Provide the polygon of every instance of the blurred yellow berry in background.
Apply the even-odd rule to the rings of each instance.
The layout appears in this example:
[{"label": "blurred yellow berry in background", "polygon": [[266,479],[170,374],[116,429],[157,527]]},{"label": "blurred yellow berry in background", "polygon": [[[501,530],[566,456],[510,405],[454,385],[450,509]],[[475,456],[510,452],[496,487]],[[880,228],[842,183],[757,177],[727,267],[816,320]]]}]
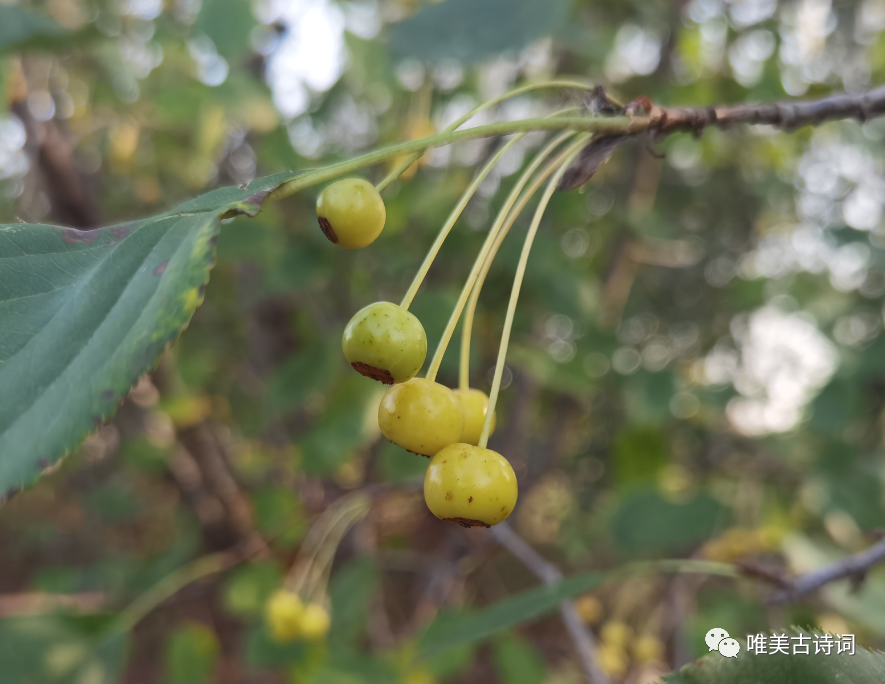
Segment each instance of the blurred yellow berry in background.
[{"label": "blurred yellow berry in background", "polygon": [[617,620],[613,620],[604,624],[600,631],[601,638],[604,644],[624,648],[633,637],[633,630],[625,623]]},{"label": "blurred yellow berry in background", "polygon": [[646,634],[640,636],[631,643],[631,652],[634,660],[640,663],[656,661],[661,661],[664,659],[665,647],[662,641],[654,635],[650,634]]},{"label": "blurred yellow berry in background", "polygon": [[272,639],[280,644],[293,641],[300,637],[302,633],[302,620],[305,613],[305,608],[299,596],[291,591],[281,590],[271,596],[265,607],[265,622]]},{"label": "blurred yellow berry in background", "polygon": [[604,615],[604,609],[602,603],[594,596],[589,594],[579,597],[575,602],[575,607],[579,615],[585,624],[592,625],[598,624]]},{"label": "blurred yellow berry in background", "polygon": [[621,678],[626,674],[628,667],[628,655],[622,646],[605,643],[599,647],[597,654],[599,664],[605,673],[614,678]]},{"label": "blurred yellow berry in background", "polygon": [[310,641],[317,641],[325,638],[329,631],[331,622],[331,618],[326,608],[317,603],[310,603],[304,607],[300,625],[303,638]]}]

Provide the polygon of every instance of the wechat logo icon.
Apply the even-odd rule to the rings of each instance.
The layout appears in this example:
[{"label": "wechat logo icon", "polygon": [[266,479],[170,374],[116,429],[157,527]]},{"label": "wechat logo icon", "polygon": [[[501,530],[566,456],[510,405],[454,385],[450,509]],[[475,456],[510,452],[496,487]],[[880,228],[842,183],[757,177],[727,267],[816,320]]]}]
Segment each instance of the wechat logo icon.
[{"label": "wechat logo icon", "polygon": [[713,628],[706,633],[705,641],[710,651],[717,651],[725,657],[732,658],[736,657],[740,651],[740,645],[738,641],[730,637],[726,630],[719,628]]}]

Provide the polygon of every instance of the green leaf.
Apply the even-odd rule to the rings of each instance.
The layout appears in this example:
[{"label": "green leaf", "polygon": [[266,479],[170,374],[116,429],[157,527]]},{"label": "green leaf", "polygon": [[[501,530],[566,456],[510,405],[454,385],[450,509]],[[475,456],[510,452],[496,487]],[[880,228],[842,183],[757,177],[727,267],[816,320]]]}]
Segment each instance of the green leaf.
[{"label": "green leaf", "polygon": [[220,653],[220,645],[214,632],[203,625],[195,624],[185,624],[175,629],[166,646],[166,667],[169,684],[206,684],[210,679],[217,666]]},{"label": "green leaf", "polygon": [[257,215],[268,192],[296,174],[284,173],[257,180],[243,188],[222,188],[185,203],[174,210],[152,218],[84,232],[51,225],[18,224],[0,225],[0,495],[16,491],[73,448],[95,427],[114,413],[118,404],[139,377],[155,366],[162,351],[178,337],[201,301],[214,259],[214,245],[220,218],[240,214]]},{"label": "green leaf", "polygon": [[419,650],[420,657],[425,658],[447,649],[476,641],[540,616],[556,608],[561,601],[579,595],[600,584],[608,575],[602,572],[589,572],[564,579],[557,583],[533,588],[479,611],[463,616],[455,616],[432,623],[421,639]]},{"label": "green leaf", "polygon": [[545,661],[530,641],[513,635],[508,635],[494,643],[493,660],[500,679],[505,684],[541,684],[545,681],[546,671]]},{"label": "green leaf", "polygon": [[68,684],[72,682],[88,682],[92,684],[113,684],[118,681],[123,668],[126,644],[124,635],[104,636],[102,630],[109,624],[106,617],[79,617],[59,615],[46,616],[10,618],[0,621],[0,662],[2,666],[2,680],[4,684]]},{"label": "green leaf", "polygon": [[[792,629],[785,632],[773,632],[777,634],[785,634],[791,638],[788,648],[789,654],[758,654],[748,651],[746,638],[738,639],[742,649],[735,658],[727,658],[716,652],[711,653],[676,673],[666,675],[659,684],[743,684],[751,682],[755,684],[831,684],[838,681],[847,684],[879,684],[885,680],[885,655],[856,647],[854,656],[848,653],[836,654],[835,647],[829,656],[823,652],[815,655],[814,638],[819,637],[818,633]],[[804,638],[803,644],[809,646],[809,654],[793,654],[792,649]]]},{"label": "green leaf", "polygon": [[330,597],[332,605],[332,625],[329,643],[338,648],[352,644],[366,629],[371,601],[378,589],[379,577],[377,564],[369,559],[359,559],[352,562],[335,573],[330,584]]},{"label": "green leaf", "polygon": [[4,52],[40,44],[46,44],[49,40],[68,34],[66,30],[52,19],[32,12],[17,5],[0,4],[0,52]]},{"label": "green leaf", "polygon": [[229,59],[234,58],[247,50],[250,46],[250,32],[257,23],[252,10],[252,3],[247,0],[204,0],[195,27],[212,39],[219,54]]},{"label": "green leaf", "polygon": [[572,0],[547,0],[541,3],[534,0],[447,0],[441,3],[427,6],[413,16],[394,27],[391,36],[391,47],[396,56],[431,62],[454,60],[474,62],[503,52],[520,49],[547,34],[563,22],[570,7]]},{"label": "green leaf", "polygon": [[710,536],[718,524],[724,509],[719,503],[706,493],[701,493],[686,502],[673,502],[663,499],[654,488],[644,488],[633,493],[623,501],[613,516],[610,527],[611,536],[619,548],[628,553],[653,553],[688,547]]}]

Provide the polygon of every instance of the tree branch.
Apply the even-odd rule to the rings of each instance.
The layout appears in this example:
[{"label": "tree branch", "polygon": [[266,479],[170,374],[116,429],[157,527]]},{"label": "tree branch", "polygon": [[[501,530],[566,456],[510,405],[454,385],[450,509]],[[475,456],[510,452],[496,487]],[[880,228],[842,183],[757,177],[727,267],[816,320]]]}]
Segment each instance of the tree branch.
[{"label": "tree branch", "polygon": [[708,126],[727,128],[737,124],[771,125],[788,131],[805,125],[816,125],[829,120],[856,119],[862,122],[885,114],[885,86],[854,94],[838,94],[816,100],[798,100],[759,104],[717,105],[702,107],[665,107],[652,103],[648,98],[642,97],[622,106],[610,99],[602,86],[597,86],[589,95],[586,104],[588,111],[596,116],[619,118],[626,117],[632,123],[616,131],[601,132],[594,136],[575,163],[564,174],[558,189],[567,190],[585,184],[622,142],[643,133],[659,138],[677,131],[690,131],[699,136]]},{"label": "tree branch", "polygon": [[786,603],[795,600],[804,595],[815,591],[827,584],[841,579],[850,578],[856,581],[860,581],[872,567],[885,560],[885,538],[863,551],[854,555],[846,557],[823,567],[798,577],[788,582],[785,588],[775,591],[769,599],[772,603]]},{"label": "tree branch", "polygon": [[[560,603],[560,613],[573,642],[587,680],[591,684],[608,684],[609,680],[598,664],[596,656],[596,642],[592,634],[584,625],[572,601],[567,600]],[[491,528],[491,536],[527,567],[534,574],[546,584],[552,584],[562,579],[562,574],[555,566],[544,559],[504,521]]]}]

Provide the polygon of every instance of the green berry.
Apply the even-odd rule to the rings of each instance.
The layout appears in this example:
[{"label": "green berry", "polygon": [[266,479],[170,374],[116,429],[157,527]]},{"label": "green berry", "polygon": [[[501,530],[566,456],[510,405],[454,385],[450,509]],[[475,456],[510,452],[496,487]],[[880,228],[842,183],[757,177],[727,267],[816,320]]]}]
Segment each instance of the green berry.
[{"label": "green berry", "polygon": [[[480,390],[472,388],[465,390],[454,390],[455,393],[462,405],[464,416],[464,426],[462,435],[459,442],[476,446],[478,444],[487,414],[489,398],[485,393]],[[494,414],[491,421],[490,436],[494,433],[497,418]]]},{"label": "green berry", "polygon": [[377,302],[362,309],[354,315],[344,330],[342,346],[345,357],[359,373],[388,385],[405,382],[414,377],[423,365],[427,349],[426,334],[420,322],[413,314],[390,302]]},{"label": "green berry", "polygon": [[301,621],[301,636],[308,641],[316,641],[325,638],[329,631],[331,620],[329,613],[322,604],[314,603],[309,603],[305,606]]},{"label": "green berry", "polygon": [[468,527],[478,526],[487,527],[500,523],[508,517],[515,506],[518,493],[516,476],[509,462],[495,451],[463,443],[456,443],[443,448],[433,457],[425,474],[424,493],[427,506],[436,517]]},{"label": "green berry", "polygon": [[386,392],[379,405],[378,420],[380,429],[387,439],[409,451],[426,456],[432,456],[445,447],[458,441],[463,430],[463,416],[461,405],[450,388],[423,378],[414,378],[404,383],[395,385]]},{"label": "green berry", "polygon": [[385,224],[386,212],[384,202],[373,185],[362,179],[351,178],[338,181],[325,188],[317,199],[317,213],[319,224],[325,235],[331,242],[349,249],[359,249],[371,244],[380,234]]}]

